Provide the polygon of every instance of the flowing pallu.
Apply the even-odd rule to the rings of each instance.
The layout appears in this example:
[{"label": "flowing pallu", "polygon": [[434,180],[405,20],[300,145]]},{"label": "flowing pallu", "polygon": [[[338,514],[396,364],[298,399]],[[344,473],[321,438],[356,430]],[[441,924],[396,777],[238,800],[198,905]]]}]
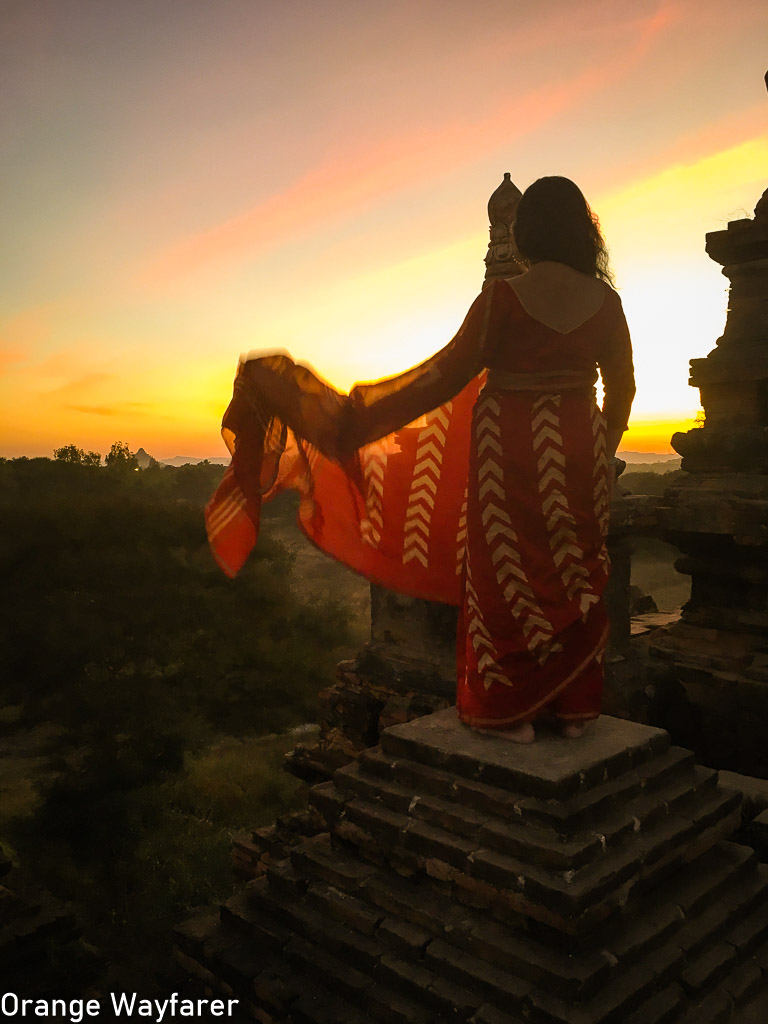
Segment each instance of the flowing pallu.
[{"label": "flowing pallu", "polygon": [[[529,719],[545,710],[565,719],[586,719],[599,715],[607,621],[602,596],[609,570],[605,542],[610,509],[605,423],[627,415],[631,373],[628,336],[618,297],[609,289],[599,313],[565,336],[528,317],[508,283],[500,280],[479,295],[453,342],[426,363],[390,380],[358,386],[346,397],[283,354],[242,361],[222,430],[233,460],[205,513],[209,539],[218,564],[232,576],[242,567],[257,538],[261,503],[290,488],[299,492],[299,525],[313,544],[368,578],[394,591],[460,606],[457,646],[457,705],[460,718],[475,726],[500,727]],[[593,385],[600,365],[606,393],[602,412],[596,404]]]}]

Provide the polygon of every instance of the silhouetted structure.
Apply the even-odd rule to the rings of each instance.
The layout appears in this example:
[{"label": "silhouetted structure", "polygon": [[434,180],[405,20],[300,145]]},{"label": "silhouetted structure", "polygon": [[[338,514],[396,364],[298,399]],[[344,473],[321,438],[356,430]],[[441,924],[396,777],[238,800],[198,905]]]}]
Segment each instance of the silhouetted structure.
[{"label": "silhouetted structure", "polygon": [[[363,1021],[437,1024],[454,1019],[480,1024],[754,1024],[765,1019],[768,970],[768,868],[757,864],[755,850],[768,854],[768,784],[745,778],[700,767],[661,730],[604,715],[579,742],[544,735],[530,748],[466,729],[448,707],[453,698],[455,610],[373,589],[371,642],[357,660],[340,664],[337,684],[322,693],[320,743],[294,751],[288,767],[314,784],[310,810],[238,839],[232,852],[237,872],[249,882],[225,906],[191,920],[178,931],[178,962],[210,991],[235,995],[262,1024],[356,1024]],[[751,696],[764,708],[766,580],[766,356],[759,343],[766,325],[767,235],[762,213],[708,238],[708,251],[722,260],[733,283],[731,313],[719,350],[693,365],[708,419],[702,430],[674,440],[691,477],[661,502],[622,495],[613,501],[610,539],[613,571],[608,697],[615,704],[642,688],[638,709],[654,708],[646,693],[665,689],[629,640],[629,540],[635,532],[660,532],[687,552],[681,567],[693,575],[692,597],[678,626],[653,635],[654,661],[672,673],[685,708],[712,718],[712,744],[716,714],[733,728]],[[507,176],[488,206],[492,224],[487,276],[510,273],[509,214],[519,194]],[[741,762],[754,766],[767,718],[763,711]],[[721,713],[727,684],[741,703],[729,720]],[[753,849],[726,841],[746,820]],[[734,436],[750,438],[748,453],[730,444]]]},{"label": "silhouetted structure", "polygon": [[710,764],[768,777],[768,746],[764,740],[768,716],[768,344],[768,189],[757,205],[754,218],[730,222],[726,230],[707,234],[707,253],[720,264],[731,283],[726,331],[706,358],[691,360],[691,384],[699,388],[706,419],[704,425],[674,436],[671,443],[683,457],[682,468],[689,476],[666,493],[658,521],[662,530],[684,553],[676,566],[692,578],[691,596],[678,623],[653,637],[652,651],[669,666],[670,673],[684,689],[685,697],[697,721],[696,750]]}]

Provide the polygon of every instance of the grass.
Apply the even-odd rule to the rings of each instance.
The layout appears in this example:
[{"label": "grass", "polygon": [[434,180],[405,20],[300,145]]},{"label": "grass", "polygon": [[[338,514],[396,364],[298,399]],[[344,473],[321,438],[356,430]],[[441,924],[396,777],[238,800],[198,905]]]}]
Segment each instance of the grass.
[{"label": "grass", "polygon": [[169,968],[172,925],[191,915],[196,908],[223,902],[234,891],[230,847],[234,833],[257,827],[306,805],[305,787],[282,769],[284,756],[298,742],[295,732],[251,738],[222,737],[197,753],[187,755],[182,770],[135,793],[127,820],[126,854],[105,865],[98,857],[77,863],[67,841],[41,841],[34,826],[39,800],[29,769],[34,760],[40,779],[46,776],[46,757],[23,758],[16,786],[5,783],[0,790],[0,825],[17,851],[25,874],[75,905],[85,927],[85,935],[107,965],[98,987],[129,987],[136,991],[152,992],[153,979]]},{"label": "grass", "polygon": [[254,828],[272,821],[279,815],[303,806],[305,802],[301,783],[282,769],[284,756],[297,745],[296,735],[292,732],[281,735],[242,739],[227,737],[186,760],[184,772],[164,786],[170,806],[179,812],[219,827],[234,829]]}]

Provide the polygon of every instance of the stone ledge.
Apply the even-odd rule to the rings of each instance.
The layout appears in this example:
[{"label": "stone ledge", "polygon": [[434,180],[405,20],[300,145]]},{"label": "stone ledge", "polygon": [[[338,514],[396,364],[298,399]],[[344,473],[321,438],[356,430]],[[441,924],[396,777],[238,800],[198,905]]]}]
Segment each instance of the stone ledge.
[{"label": "stone ledge", "polygon": [[524,796],[564,799],[573,796],[597,782],[605,781],[664,752],[669,746],[669,735],[662,730],[602,715],[578,741],[565,741],[559,736],[543,734],[534,744],[522,747],[467,727],[458,720],[455,709],[449,708],[401,726],[396,726],[382,733],[381,749],[384,753],[403,756],[435,767],[452,771],[459,776],[514,790]]}]

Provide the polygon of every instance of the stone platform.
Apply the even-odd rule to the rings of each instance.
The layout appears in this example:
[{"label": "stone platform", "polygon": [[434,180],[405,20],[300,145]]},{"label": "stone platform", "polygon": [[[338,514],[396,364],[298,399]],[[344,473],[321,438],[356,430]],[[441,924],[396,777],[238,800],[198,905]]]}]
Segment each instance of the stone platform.
[{"label": "stone platform", "polygon": [[179,962],[212,990],[236,995],[257,1021],[305,1024],[357,1024],[364,1021],[427,1024],[457,1021],[485,1024],[691,1024],[758,1021],[749,1011],[768,989],[768,872],[751,850],[726,841],[740,822],[740,796],[718,788],[716,772],[695,765],[691,753],[671,746],[664,731],[603,716],[579,741],[544,734],[530,747],[464,728],[451,708],[385,731],[379,745],[311,791],[312,801],[329,830],[299,843],[217,912],[188,921],[177,933]]}]

